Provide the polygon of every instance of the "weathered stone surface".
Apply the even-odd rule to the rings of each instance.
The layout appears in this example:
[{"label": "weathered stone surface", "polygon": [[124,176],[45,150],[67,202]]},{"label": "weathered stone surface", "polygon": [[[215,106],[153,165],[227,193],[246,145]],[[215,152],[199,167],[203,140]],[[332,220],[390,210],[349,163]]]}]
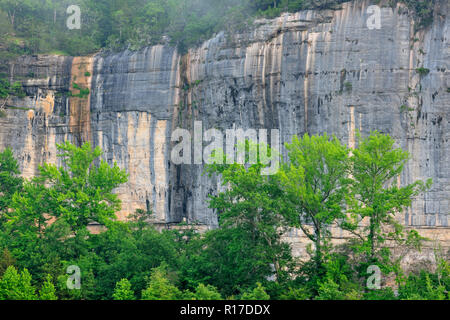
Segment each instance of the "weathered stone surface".
[{"label": "weathered stone surface", "polygon": [[138,208],[154,210],[157,222],[170,220],[169,195],[170,147],[169,143],[172,129],[172,117],[179,98],[179,56],[173,47],[155,46],[136,53],[126,51],[117,55],[97,56],[94,65],[94,75],[92,84],[91,111],[92,141],[101,146],[108,161],[116,161],[121,167],[126,169],[130,175],[128,184],[118,190],[123,201],[122,218]]},{"label": "weathered stone surface", "polygon": [[[209,127],[230,128],[233,123],[243,128],[280,128],[282,142],[289,141],[293,134],[332,132],[353,147],[355,143],[355,133],[358,129],[364,136],[374,129],[391,134],[403,148],[411,153],[412,158],[400,180],[401,184],[432,177],[434,181],[432,190],[416,200],[403,219],[407,225],[448,227],[449,174],[449,117],[450,108],[448,87],[450,58],[448,4],[442,2],[431,28],[414,34],[414,23],[404,6],[382,8],[381,30],[370,30],[366,27],[368,0],[344,4],[341,11],[305,11],[268,21],[260,21],[261,26],[249,33],[236,35],[229,39],[222,33],[204,44],[201,48],[191,51],[187,57],[186,78],[189,83],[203,81],[187,93],[185,99],[188,106],[196,100],[199,109],[189,109],[193,119],[200,119]],[[193,186],[187,199],[187,214],[204,222],[210,215],[205,207],[206,194],[215,188],[215,182],[208,183],[200,174],[201,168],[191,166],[191,170],[184,170],[182,186]],[[422,67],[429,69],[429,74],[422,76],[415,70]]]},{"label": "weathered stone surface", "polygon": [[73,57],[46,56],[30,56],[20,58],[10,69],[11,80],[20,79],[28,96],[24,99],[11,99],[6,110],[6,116],[0,119],[0,149],[10,145],[15,152],[20,164],[24,176],[29,177],[36,173],[38,165],[43,162],[56,162],[56,143],[60,143],[67,138],[69,106],[68,100],[56,92],[65,92],[69,90],[72,63]]},{"label": "weathered stone surface", "polygon": [[[256,21],[256,29],[232,36],[221,33],[182,57],[174,47],[156,46],[139,51],[80,58],[49,56],[24,57],[11,67],[12,77],[33,75],[37,78],[24,81],[30,97],[12,102],[14,106],[31,109],[7,109],[7,118],[0,118],[0,147],[12,145],[20,160],[24,174],[31,177],[41,161],[57,161],[55,143],[70,139],[78,143],[88,141],[102,147],[109,162],[115,161],[130,174],[129,183],[117,190],[123,201],[122,219],[137,208],[152,209],[158,222],[196,221],[211,227],[217,226],[217,219],[206,203],[207,196],[218,189],[218,181],[202,175],[203,165],[175,165],[170,161],[171,133],[177,126],[193,130],[194,120],[203,121],[203,129],[255,128],[280,129],[282,143],[288,142],[294,134],[329,132],[354,147],[356,130],[366,136],[372,129],[391,134],[402,147],[412,154],[399,183],[404,184],[420,179],[433,178],[434,184],[429,192],[417,198],[401,219],[407,226],[413,226],[448,247],[450,191],[450,149],[449,145],[450,83],[449,5],[447,1],[439,2],[433,24],[425,30],[414,34],[414,21],[404,5],[382,8],[381,29],[368,30],[367,25],[369,1],[355,1],[343,4],[340,10],[307,11],[284,15],[276,19]],[[90,87],[91,94],[86,99],[66,98],[59,93],[72,90],[73,82],[80,81]],[[92,76],[85,77],[75,68],[81,62]],[[416,68],[428,68],[430,73],[421,75]]]}]

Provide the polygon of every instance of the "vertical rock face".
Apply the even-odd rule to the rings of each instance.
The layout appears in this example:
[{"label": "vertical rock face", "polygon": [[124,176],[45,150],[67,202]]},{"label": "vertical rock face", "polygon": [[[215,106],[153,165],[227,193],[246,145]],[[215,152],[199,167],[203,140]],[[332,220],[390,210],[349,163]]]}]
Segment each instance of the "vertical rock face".
[{"label": "vertical rock face", "polygon": [[[290,141],[292,135],[308,132],[314,134],[326,132],[334,134],[351,146],[355,146],[355,134],[358,129],[365,136],[374,130],[391,134],[401,147],[409,151],[412,158],[398,183],[403,184],[419,179],[434,178],[433,188],[422,197],[417,199],[403,217],[405,225],[447,227],[450,195],[449,148],[449,131],[450,95],[448,91],[450,58],[448,6],[447,2],[440,3],[433,25],[427,30],[414,34],[414,23],[403,6],[381,8],[381,29],[369,29],[366,22],[370,15],[365,12],[370,4],[367,0],[343,4],[343,10],[331,11],[307,11],[286,15],[272,21],[259,21],[260,26],[256,30],[228,38],[222,34],[203,44],[201,48],[191,51],[187,57],[186,78],[188,83],[202,83],[188,91],[185,101],[189,111],[184,114],[203,121],[204,127],[230,128],[233,124],[245,128],[279,128],[282,142]],[[207,181],[200,174],[201,168],[191,166],[182,172],[182,185],[191,186],[186,205],[188,214],[205,222],[209,214],[205,204],[206,194],[216,189],[214,182]],[[420,74],[420,68],[429,69],[429,74]],[[195,101],[198,109],[191,107]]]},{"label": "vertical rock face", "polygon": [[[122,219],[138,208],[154,210],[156,222],[180,222],[183,218],[213,227],[217,225],[217,217],[207,206],[207,196],[218,190],[218,180],[202,175],[203,165],[174,165],[171,161],[171,134],[177,127],[189,129],[193,137],[194,121],[202,121],[203,130],[214,128],[224,131],[231,128],[280,129],[281,143],[290,142],[292,135],[327,133],[333,134],[352,147],[356,144],[356,131],[366,135],[373,130],[391,134],[401,146],[412,154],[399,183],[404,184],[420,179],[434,178],[433,188],[423,196],[417,198],[402,218],[405,224],[419,227],[448,243],[448,222],[450,195],[450,150],[449,146],[450,80],[449,7],[447,1],[439,2],[433,24],[426,30],[414,34],[414,21],[404,5],[381,8],[381,28],[370,30],[367,26],[369,1],[355,1],[343,4],[341,10],[307,11],[285,15],[273,20],[258,20],[253,30],[230,36],[222,33],[182,56],[172,47],[156,46],[133,52],[77,58],[50,56],[25,57],[11,67],[11,76],[15,78],[33,73],[33,78],[24,81],[29,98],[11,103],[17,108],[8,108],[6,118],[0,118],[0,147],[11,145],[19,157],[25,176],[32,176],[41,161],[57,161],[55,144],[69,139],[77,143],[88,141],[103,148],[106,161],[115,162],[129,173],[129,182],[117,191],[123,201]],[[80,95],[73,83],[90,90],[87,96]],[[72,90],[69,99],[63,93]]]},{"label": "vertical rock face", "polygon": [[104,150],[106,159],[111,162],[116,162],[129,173],[129,182],[117,191],[121,196],[123,203],[121,216],[123,217],[137,209],[151,209],[155,214],[156,222],[164,222],[170,220],[169,193],[170,175],[170,140],[172,129],[173,114],[179,99],[179,64],[180,58],[174,48],[159,46],[154,46],[137,53],[125,52],[115,55],[95,57],[90,108],[91,114],[92,141]]},{"label": "vertical rock face", "polygon": [[71,91],[69,102],[69,132],[79,145],[89,141],[91,141],[91,128],[90,105],[90,91],[92,78],[93,58],[91,57],[75,57],[72,62],[71,71],[71,78],[70,85]]},{"label": "vertical rock face", "polygon": [[69,90],[70,83],[72,62],[73,58],[56,56],[29,56],[20,58],[11,68],[11,78],[22,80],[27,95],[26,99],[13,99],[8,104],[5,117],[0,118],[0,150],[8,146],[12,147],[19,161],[24,176],[30,177],[36,174],[38,165],[43,162],[50,162],[55,163],[57,159],[56,143],[60,143],[67,138],[69,129],[68,124],[69,104],[66,98],[57,93]]}]

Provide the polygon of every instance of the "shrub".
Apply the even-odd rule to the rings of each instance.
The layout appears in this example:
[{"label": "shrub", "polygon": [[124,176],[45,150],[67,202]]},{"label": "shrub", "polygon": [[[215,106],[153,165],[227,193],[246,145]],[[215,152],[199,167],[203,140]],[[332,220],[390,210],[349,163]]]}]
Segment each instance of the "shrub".
[{"label": "shrub", "polygon": [[116,285],[116,287],[113,294],[113,299],[116,300],[133,300],[135,299],[134,294],[134,292],[132,291],[130,282],[126,279],[121,279]]},{"label": "shrub", "polygon": [[37,298],[34,287],[32,286],[31,281],[32,279],[30,274],[26,268],[19,274],[14,266],[9,266],[0,281],[0,300],[36,300]]},{"label": "shrub", "polygon": [[199,284],[196,289],[196,291],[194,297],[198,300],[221,300],[222,298],[220,294],[215,287],[214,287],[210,285],[205,286],[204,284]]},{"label": "shrub", "polygon": [[420,67],[421,68],[416,68],[416,72],[417,72],[422,76],[423,76],[427,75],[430,71],[430,70],[426,68]]},{"label": "shrub", "polygon": [[42,286],[39,292],[39,296],[40,300],[57,300],[57,297],[55,291],[55,287],[52,282],[52,279],[50,275],[47,275],[47,279],[46,280]]},{"label": "shrub", "polygon": [[270,296],[266,293],[265,288],[258,282],[256,287],[252,290],[249,290],[243,293],[241,299],[244,300],[270,300]]},{"label": "shrub", "polygon": [[437,275],[422,270],[418,275],[412,274],[399,286],[399,298],[403,300],[444,300],[449,298],[446,292],[449,288],[446,288],[438,279]]},{"label": "shrub", "polygon": [[147,289],[143,290],[142,295],[142,300],[177,300],[182,297],[182,293],[177,287],[173,285],[167,277],[167,271],[165,266],[161,266],[153,269]]},{"label": "shrub", "polygon": [[352,83],[348,82],[345,82],[344,84],[346,91],[351,91],[352,89]]}]

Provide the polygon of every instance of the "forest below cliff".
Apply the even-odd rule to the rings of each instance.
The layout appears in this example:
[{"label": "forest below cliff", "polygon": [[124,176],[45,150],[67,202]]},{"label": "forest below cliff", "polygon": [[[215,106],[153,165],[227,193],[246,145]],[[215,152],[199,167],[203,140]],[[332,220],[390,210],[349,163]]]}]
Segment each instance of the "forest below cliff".
[{"label": "forest below cliff", "polygon": [[[351,151],[336,138],[325,135],[296,137],[287,146],[290,160],[282,163],[280,170],[272,176],[261,175],[263,164],[259,162],[250,166],[214,163],[207,166],[206,173],[221,176],[227,190],[210,196],[209,205],[218,212],[220,227],[200,234],[194,225],[181,224],[159,231],[150,223],[152,212],[138,210],[125,221],[118,221],[115,216],[122,203],[113,190],[127,181],[128,174],[116,165],[95,161],[103,154],[99,147],[93,149],[88,142],[79,148],[68,142],[57,146],[64,165],[42,164],[36,177],[29,179],[21,179],[19,168],[11,150],[7,148],[0,155],[0,300],[112,299],[119,300],[209,300],[232,299],[255,300],[278,299],[301,300],[380,300],[415,299],[446,300],[450,287],[450,267],[442,252],[436,251],[436,267],[422,266],[405,273],[400,265],[406,252],[420,250],[425,239],[412,229],[406,229],[396,221],[396,215],[411,204],[410,200],[430,187],[432,181],[418,181],[400,188],[393,182],[402,171],[409,154],[394,146],[395,141],[387,135],[374,132],[369,137],[359,140],[358,147]],[[291,246],[283,237],[290,228],[300,228],[309,240],[308,257],[294,257]],[[334,224],[353,235],[344,244],[333,243],[330,228]],[[91,232],[90,225],[94,222],[103,226],[102,232]],[[404,253],[398,254],[391,250],[391,246]],[[252,147],[247,142],[247,152]]]},{"label": "forest below cliff", "polygon": [[[284,12],[294,12],[306,9],[336,9],[344,0],[196,0],[80,0],[75,2],[71,0],[0,0],[0,60],[10,59],[23,54],[51,53],[76,56],[90,54],[102,49],[109,50],[129,49],[136,50],[146,46],[162,43],[167,43],[178,46],[181,51],[197,45],[219,31],[234,32],[239,30],[251,28],[252,22],[255,18],[265,17],[269,18],[277,16]],[[393,6],[398,2],[404,2],[411,10],[411,14],[417,18],[421,27],[427,26],[432,21],[434,1],[422,0],[387,1],[374,1],[374,5]],[[80,22],[79,28],[69,29],[66,22],[77,12],[67,11],[70,5],[78,5]]]}]

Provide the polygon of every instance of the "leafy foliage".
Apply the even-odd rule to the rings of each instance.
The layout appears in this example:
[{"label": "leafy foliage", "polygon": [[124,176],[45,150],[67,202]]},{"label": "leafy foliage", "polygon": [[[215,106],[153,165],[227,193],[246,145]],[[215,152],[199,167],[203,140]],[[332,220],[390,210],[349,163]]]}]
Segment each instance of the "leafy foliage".
[{"label": "leafy foliage", "polygon": [[148,287],[142,293],[142,300],[177,300],[182,298],[182,292],[174,285],[170,281],[167,277],[168,277],[167,271],[166,271],[164,266],[162,266],[157,268],[153,269]]},{"label": "leafy foliage", "polygon": [[113,294],[113,299],[116,300],[134,300],[135,298],[134,293],[131,289],[131,283],[126,279],[121,279],[117,284]]},{"label": "leafy foliage", "polygon": [[23,180],[20,176],[19,166],[16,160],[10,147],[7,147],[4,151],[0,153],[0,214],[1,214],[11,207],[12,196],[18,191],[20,191],[22,187]]},{"label": "leafy foliage", "polygon": [[[179,47],[183,51],[209,38],[215,33],[222,31],[232,32],[249,26],[255,17],[275,17],[284,12],[293,12],[306,9],[336,9],[340,4],[349,0],[203,0],[81,0],[77,2],[81,10],[81,29],[68,29],[65,22],[69,17],[66,11],[73,1],[69,0],[50,1],[30,0],[0,0],[0,35],[0,48],[4,49],[1,53],[0,59],[8,59],[21,54],[52,53],[75,55],[83,55],[103,49],[129,49],[136,50],[148,45],[168,42]],[[434,1],[420,0],[403,0],[414,13],[418,20],[418,27],[426,27],[432,22]]]},{"label": "leafy foliage", "polygon": [[[100,160],[102,151],[87,144],[77,147],[67,142],[58,146],[63,165],[42,164],[35,179],[20,179],[19,167],[10,148],[0,153],[0,299],[105,299],[128,300],[183,299],[214,300],[226,298],[253,299],[447,299],[450,286],[450,268],[444,256],[437,258],[437,271],[423,270],[404,275],[385,244],[393,240],[400,249],[419,248],[422,239],[414,229],[406,233],[394,217],[411,203],[411,199],[428,188],[430,183],[416,182],[399,188],[396,181],[408,158],[408,154],[394,146],[394,141],[388,136],[375,132],[365,139],[360,138],[356,149],[351,152],[336,139],[325,136],[295,138],[288,147],[289,159],[285,160],[278,175],[268,176],[260,175],[264,165],[258,163],[248,166],[236,164],[224,165],[212,164],[206,169],[209,174],[219,176],[223,185],[219,192],[211,195],[209,205],[218,213],[220,228],[202,233],[195,232],[195,226],[179,225],[170,230],[159,231],[150,223],[152,212],[138,210],[125,221],[117,221],[115,215],[122,205],[113,190],[127,180],[127,174],[115,165]],[[291,247],[282,239],[291,226],[303,228],[316,248],[310,260],[298,261],[292,257]],[[395,271],[398,294],[388,287],[369,291],[365,289],[366,267],[374,262],[386,273]],[[339,225],[356,236],[339,246],[333,246],[329,229],[332,224]],[[70,290],[67,286],[67,266],[77,265],[81,271],[81,290]],[[92,232],[91,223],[102,224],[102,232]]]},{"label": "leafy foliage", "polygon": [[433,20],[433,9],[436,2],[435,0],[404,0],[400,2],[406,3],[408,7],[414,12],[418,20],[417,27],[416,25],[416,30],[422,28],[429,26]]},{"label": "leafy foliage", "polygon": [[[127,174],[115,164],[111,168],[103,159],[97,167],[92,165],[97,158],[101,156],[102,152],[99,148],[91,149],[89,142],[78,148],[69,142],[57,146],[62,153],[58,156],[61,157],[68,170],[63,167],[58,168],[54,165],[45,164],[39,168],[39,175],[31,187],[41,189],[45,185],[51,185],[45,191],[48,202],[47,214],[50,214],[56,218],[61,218],[71,229],[74,233],[86,229],[89,223],[97,222],[109,227],[116,218],[115,214],[120,208],[120,200],[112,191],[121,184],[127,181]],[[23,198],[19,201],[27,200]]]},{"label": "leafy foliage", "polygon": [[448,286],[447,288],[437,280],[435,276],[423,271],[421,271],[419,275],[410,275],[405,283],[399,287],[399,298],[407,300],[444,300],[448,299]]},{"label": "leafy foliage", "polygon": [[24,91],[21,83],[19,82],[15,82],[12,84],[3,76],[5,75],[0,75],[0,99],[7,99],[11,96],[15,96],[20,98],[24,98],[26,95],[25,91]]},{"label": "leafy foliage", "polygon": [[254,286],[260,280],[274,275],[277,282],[288,276],[289,265],[292,259],[289,245],[282,241],[284,219],[279,210],[283,205],[282,193],[275,181],[260,174],[264,166],[259,163],[246,168],[240,164],[226,165],[210,165],[208,170],[211,174],[220,173],[223,185],[228,186],[227,190],[217,195],[211,195],[210,207],[218,211],[220,228],[207,233],[189,246],[183,271],[188,284],[194,286],[200,282],[210,284],[220,289],[222,294],[226,296],[239,293],[241,287],[246,288]]},{"label": "leafy foliage", "polygon": [[321,136],[310,136],[306,134],[300,139],[294,135],[291,144],[286,145],[288,152],[289,162],[286,162],[279,174],[281,184],[286,193],[285,199],[289,202],[289,221],[292,226],[301,228],[304,233],[315,245],[315,252],[314,257],[316,264],[316,271],[319,275],[323,270],[323,257],[327,250],[331,235],[329,227],[345,216],[343,208],[345,197],[348,193],[349,180],[347,176],[349,170],[348,149],[339,142],[337,138],[329,139],[327,135]]},{"label": "leafy foliage", "polygon": [[52,281],[52,277],[49,275],[47,275],[47,279],[46,280],[39,291],[39,299],[42,300],[57,300],[56,291],[55,287]]},{"label": "leafy foliage", "polygon": [[31,276],[27,269],[25,269],[19,273],[14,266],[9,266],[3,275],[0,281],[0,300],[36,300],[37,296],[31,282]]},{"label": "leafy foliage", "polygon": [[222,297],[215,287],[214,287],[210,285],[205,286],[204,284],[199,284],[196,289],[195,294],[194,296],[196,300],[220,300],[223,298]]},{"label": "leafy foliage", "polygon": [[[357,236],[355,250],[363,256],[361,261],[366,261],[367,265],[381,263],[386,266],[389,259],[389,250],[383,245],[390,239],[402,245],[414,247],[419,249],[422,239],[416,231],[405,232],[403,226],[395,219],[395,215],[411,205],[412,198],[426,190],[431,186],[431,180],[426,182],[418,181],[403,187],[398,186],[398,178],[409,158],[408,153],[399,148],[394,147],[395,141],[390,137],[374,131],[369,137],[362,139],[359,135],[359,145],[353,152],[351,159],[353,176],[350,197],[348,201],[350,217],[342,226]],[[362,221],[367,221],[366,225],[361,227]]]},{"label": "leafy foliage", "polygon": [[244,293],[241,298],[243,300],[270,300],[270,296],[266,293],[265,288],[258,282],[256,287],[252,290],[245,292]]}]

